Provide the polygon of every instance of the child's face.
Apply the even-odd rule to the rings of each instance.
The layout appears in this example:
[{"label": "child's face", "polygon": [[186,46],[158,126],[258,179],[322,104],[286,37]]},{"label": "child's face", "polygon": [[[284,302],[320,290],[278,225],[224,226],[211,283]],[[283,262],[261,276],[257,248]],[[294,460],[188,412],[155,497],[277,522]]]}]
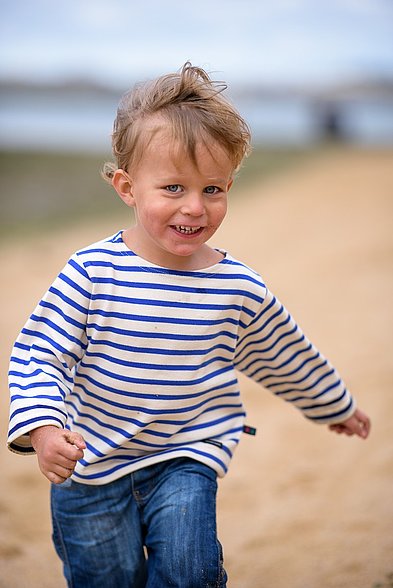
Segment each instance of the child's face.
[{"label": "child's face", "polygon": [[224,218],[227,210],[227,193],[232,183],[233,166],[226,153],[218,144],[211,140],[208,149],[201,141],[196,148],[196,166],[187,154],[178,152],[168,131],[164,127],[157,131],[149,143],[140,162],[127,175],[122,169],[115,172],[114,187],[127,205],[136,208],[136,226],[128,231],[126,242],[140,256],[154,263],[165,267],[194,269],[208,265],[210,261],[214,262],[210,249],[205,244],[217,230]]}]

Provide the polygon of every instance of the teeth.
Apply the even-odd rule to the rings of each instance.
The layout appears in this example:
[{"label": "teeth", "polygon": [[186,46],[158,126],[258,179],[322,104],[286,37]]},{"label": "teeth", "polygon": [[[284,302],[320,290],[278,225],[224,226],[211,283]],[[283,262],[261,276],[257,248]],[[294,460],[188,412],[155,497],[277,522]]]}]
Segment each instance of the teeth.
[{"label": "teeth", "polygon": [[175,227],[177,231],[182,233],[185,234],[191,234],[195,233],[199,231],[201,227],[193,227],[178,225],[175,226]]}]

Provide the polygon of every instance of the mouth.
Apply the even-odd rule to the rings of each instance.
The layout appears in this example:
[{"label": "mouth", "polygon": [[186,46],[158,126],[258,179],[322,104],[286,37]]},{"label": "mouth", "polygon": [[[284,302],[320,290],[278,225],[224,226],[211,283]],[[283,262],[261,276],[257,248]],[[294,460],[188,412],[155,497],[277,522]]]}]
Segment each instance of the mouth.
[{"label": "mouth", "polygon": [[199,226],[196,227],[194,226],[176,225],[172,225],[172,227],[176,232],[181,234],[184,235],[195,235],[199,233],[203,230],[203,227]]}]

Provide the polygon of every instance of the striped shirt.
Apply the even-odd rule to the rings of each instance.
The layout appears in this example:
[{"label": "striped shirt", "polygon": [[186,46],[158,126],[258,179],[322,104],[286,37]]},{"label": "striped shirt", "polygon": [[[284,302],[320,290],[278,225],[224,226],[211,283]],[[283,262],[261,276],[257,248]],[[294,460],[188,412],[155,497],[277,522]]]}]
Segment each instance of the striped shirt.
[{"label": "striped shirt", "polygon": [[22,330],[14,346],[9,373],[11,409],[8,443],[11,450],[21,453],[33,453],[28,432],[40,426],[53,425],[77,431],[84,437],[87,447],[73,474],[73,480],[88,484],[104,484],[143,467],[179,456],[187,456],[207,464],[223,477],[243,431],[245,414],[236,374],[237,369],[300,410],[308,419],[320,423],[337,423],[351,416],[355,409],[353,399],[331,365],[306,338],[287,311],[267,288],[258,274],[228,254],[214,266],[198,271],[177,271],[157,266],[142,259],[127,248],[120,233],[74,254],[41,301]]}]

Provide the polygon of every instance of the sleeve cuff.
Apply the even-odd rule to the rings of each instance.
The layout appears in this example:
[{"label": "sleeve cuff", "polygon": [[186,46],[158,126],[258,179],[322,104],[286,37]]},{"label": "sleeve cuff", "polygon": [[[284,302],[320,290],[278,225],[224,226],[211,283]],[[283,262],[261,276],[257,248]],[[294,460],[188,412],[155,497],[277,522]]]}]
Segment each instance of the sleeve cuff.
[{"label": "sleeve cuff", "polygon": [[12,441],[8,443],[9,450],[15,453],[23,455],[31,455],[36,453],[31,443],[29,434],[28,433],[18,437],[17,441]]}]

